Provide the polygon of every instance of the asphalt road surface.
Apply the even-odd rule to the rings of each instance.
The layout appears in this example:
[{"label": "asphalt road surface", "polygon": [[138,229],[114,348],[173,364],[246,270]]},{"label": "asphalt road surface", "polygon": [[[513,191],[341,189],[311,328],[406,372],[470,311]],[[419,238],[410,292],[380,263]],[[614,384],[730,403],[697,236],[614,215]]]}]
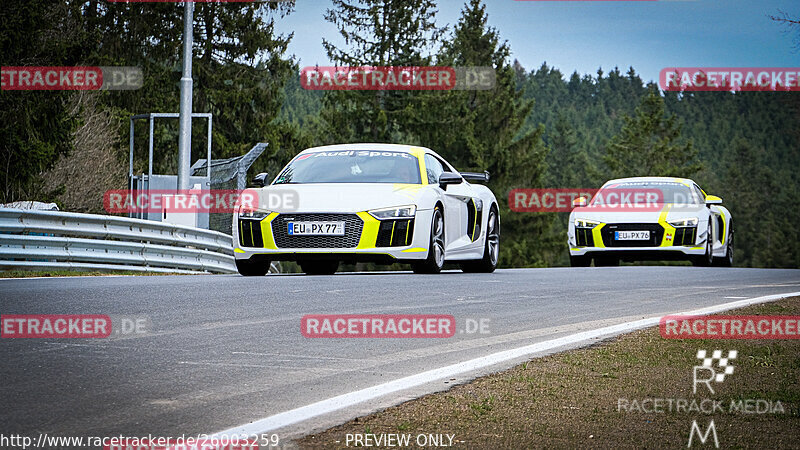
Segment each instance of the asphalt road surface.
[{"label": "asphalt road surface", "polygon": [[[216,432],[339,395],[480,356],[607,325],[730,302],[737,299],[800,291],[800,270],[733,269],[629,266],[604,268],[500,270],[493,274],[446,273],[434,277],[407,273],[343,274],[316,277],[291,275],[245,278],[237,276],[143,276],[0,280],[0,314],[108,314],[150,318],[148,333],[112,339],[0,339],[0,396],[0,434],[79,436],[177,436]],[[456,318],[458,333],[449,339],[311,339],[301,336],[300,319],[305,314],[449,314]],[[282,438],[291,437],[424,393],[441,389],[482,373],[473,373],[457,379],[442,380],[286,429]],[[485,323],[484,333],[465,333],[468,321]],[[484,374],[503,367],[482,370]]]}]

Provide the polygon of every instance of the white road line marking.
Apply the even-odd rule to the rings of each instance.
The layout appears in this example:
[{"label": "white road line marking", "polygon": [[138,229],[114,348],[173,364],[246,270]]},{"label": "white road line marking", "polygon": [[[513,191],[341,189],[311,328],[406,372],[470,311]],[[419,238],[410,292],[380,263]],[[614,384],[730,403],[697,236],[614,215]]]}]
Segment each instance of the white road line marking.
[{"label": "white road line marking", "polygon": [[727,299],[744,299],[748,297],[736,296],[727,296],[722,298]]},{"label": "white road line marking", "polygon": [[[485,356],[420,373],[327,399],[215,433],[209,439],[220,438],[224,436],[253,436],[296,424],[315,417],[340,410],[399,391],[420,386],[437,380],[450,378],[512,360],[594,339],[625,333],[656,325],[662,316],[658,316],[573,334],[568,336],[499,352]],[[676,315],[705,315],[794,296],[800,296],[800,292],[764,296],[736,301],[690,311],[674,313]]]}]

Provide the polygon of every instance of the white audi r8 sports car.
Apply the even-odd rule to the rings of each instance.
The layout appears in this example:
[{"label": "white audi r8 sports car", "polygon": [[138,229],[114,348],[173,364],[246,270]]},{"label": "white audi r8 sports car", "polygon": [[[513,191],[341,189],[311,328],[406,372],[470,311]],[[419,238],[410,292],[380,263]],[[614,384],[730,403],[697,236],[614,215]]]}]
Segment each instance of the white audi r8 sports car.
[{"label": "white audi r8 sports car", "polygon": [[714,265],[732,266],[734,257],[732,217],[729,211],[721,205],[722,199],[705,193],[696,183],[689,179],[658,177],[639,177],[612,180],[605,183],[589,202],[586,198],[577,198],[569,218],[568,241],[572,266],[585,267],[590,265],[593,258],[595,266],[619,265],[619,261],[687,259],[700,266]]},{"label": "white audi r8 sports car", "polygon": [[[306,274],[333,274],[341,262],[410,263],[416,273],[438,273],[445,262],[455,262],[466,272],[492,272],[496,268],[499,250],[500,222],[496,198],[486,186],[471,183],[488,181],[488,173],[460,173],[431,149],[413,146],[386,144],[344,144],[307,149],[299,154],[268,185],[266,173],[255,178],[263,187],[253,190],[259,199],[258,206],[239,205],[233,217],[233,242],[237,269],[244,276],[265,275],[272,261],[297,261]],[[277,198],[291,201],[273,201]]]}]

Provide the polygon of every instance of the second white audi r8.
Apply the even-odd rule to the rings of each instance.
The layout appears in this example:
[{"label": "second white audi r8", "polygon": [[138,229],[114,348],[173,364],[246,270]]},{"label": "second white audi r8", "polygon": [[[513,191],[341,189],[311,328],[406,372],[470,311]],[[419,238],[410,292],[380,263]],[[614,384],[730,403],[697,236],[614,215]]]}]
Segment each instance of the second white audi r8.
[{"label": "second white audi r8", "polygon": [[[436,153],[427,148],[388,144],[345,144],[307,149],[296,156],[272,182],[254,191],[259,200],[257,206],[240,205],[233,217],[233,243],[237,268],[243,276],[265,275],[272,261],[297,261],[306,274],[333,274],[341,262],[410,263],[416,273],[439,273],[445,262],[455,262],[466,272],[492,272],[498,264],[500,224],[497,200],[486,186],[470,183],[488,181],[488,173],[460,173]],[[256,177],[260,184],[266,184],[266,173]],[[291,201],[272,201],[288,197]]]},{"label": "second white audi r8", "polygon": [[594,260],[595,266],[619,265],[619,261],[688,259],[696,265],[705,266],[709,265],[732,266],[734,257],[732,217],[730,211],[721,205],[723,199],[706,193],[690,179],[659,177],[639,177],[612,180],[605,183],[589,202],[584,198],[576,198],[569,220],[568,239],[571,266],[586,267]]}]

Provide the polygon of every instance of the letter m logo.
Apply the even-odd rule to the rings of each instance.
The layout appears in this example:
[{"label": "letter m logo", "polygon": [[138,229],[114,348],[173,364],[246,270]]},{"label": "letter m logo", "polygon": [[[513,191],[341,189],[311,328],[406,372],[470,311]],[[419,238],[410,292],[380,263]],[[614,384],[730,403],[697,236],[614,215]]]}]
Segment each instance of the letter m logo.
[{"label": "letter m logo", "polygon": [[687,448],[692,446],[692,443],[695,432],[696,432],[701,444],[705,444],[708,438],[710,433],[713,433],[715,448],[719,448],[719,443],[715,425],[713,420],[710,421],[705,433],[701,433],[701,431],[698,425],[696,420],[694,420],[691,427],[689,439],[688,443]]}]

